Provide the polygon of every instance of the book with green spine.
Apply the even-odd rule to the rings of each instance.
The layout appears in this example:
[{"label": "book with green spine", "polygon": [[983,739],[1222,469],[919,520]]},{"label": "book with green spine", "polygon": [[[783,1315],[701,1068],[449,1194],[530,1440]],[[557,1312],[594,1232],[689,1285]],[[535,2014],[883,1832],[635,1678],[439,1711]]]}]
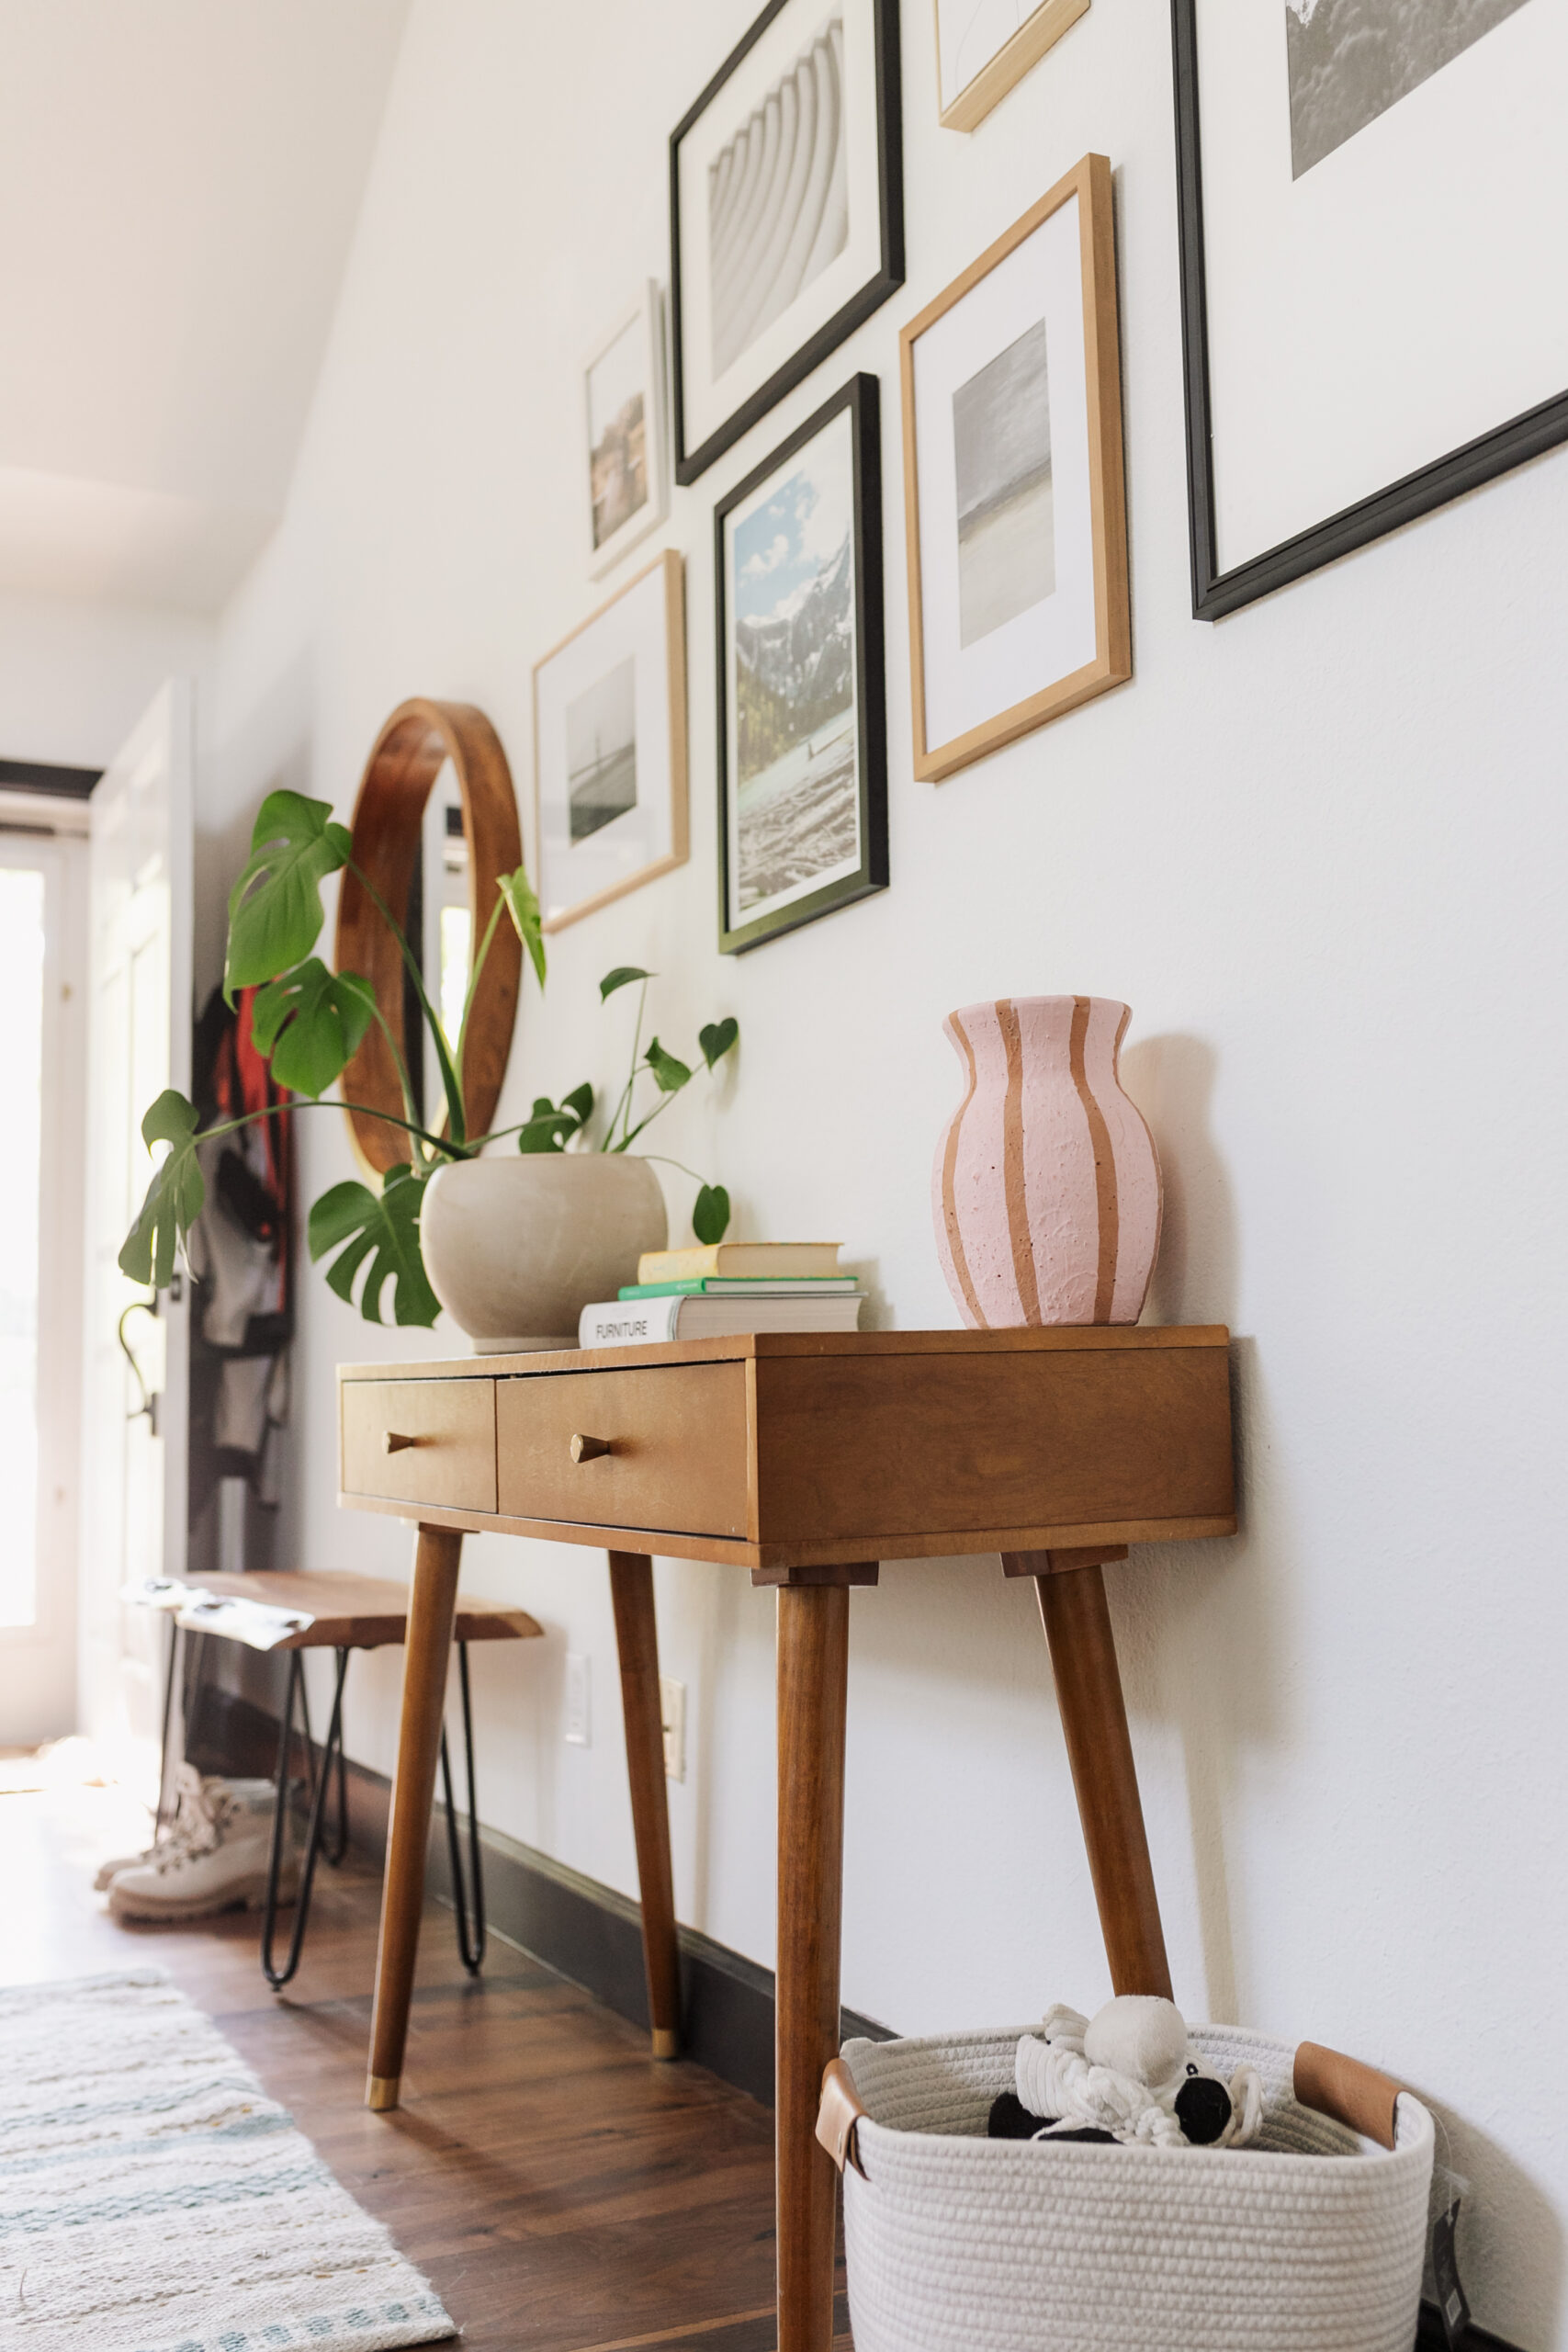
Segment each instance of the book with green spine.
[{"label": "book with green spine", "polygon": [[859,1287],[855,1277],[844,1275],[823,1276],[746,1277],[704,1275],[660,1282],[639,1283],[622,1286],[616,1295],[623,1301],[659,1296],[704,1295],[791,1297],[852,1293]]}]

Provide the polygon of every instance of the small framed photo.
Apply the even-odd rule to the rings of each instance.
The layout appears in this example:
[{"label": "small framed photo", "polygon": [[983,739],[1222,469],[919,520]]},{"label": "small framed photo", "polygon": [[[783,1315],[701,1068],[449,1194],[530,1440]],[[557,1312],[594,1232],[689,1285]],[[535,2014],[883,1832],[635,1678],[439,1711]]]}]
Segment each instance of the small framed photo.
[{"label": "small framed photo", "polygon": [[973,130],[1001,99],[1089,7],[1086,0],[934,0],[939,81],[939,114],[942,126],[964,131]]},{"label": "small framed photo", "polygon": [[670,163],[675,479],[688,485],[826,356],[904,280],[898,0],[771,0],[671,135]]},{"label": "small framed photo", "polygon": [[721,951],[739,953],[886,887],[888,881],[878,381],[859,374],[725,498],[716,509]]},{"label": "small framed photo", "polygon": [[637,305],[596,348],[584,368],[590,571],[595,577],[606,572],[667,515],[669,502],[662,310],[659,286],[649,279]]},{"label": "small framed photo", "polygon": [[906,327],[901,334],[915,775],[938,781],[1132,675],[1111,171],[1106,158],[1089,155]]},{"label": "small framed photo", "polygon": [[538,886],[545,931],[558,930],[684,862],[688,854],[687,752],[682,560],[668,550],[536,665],[534,673]]}]

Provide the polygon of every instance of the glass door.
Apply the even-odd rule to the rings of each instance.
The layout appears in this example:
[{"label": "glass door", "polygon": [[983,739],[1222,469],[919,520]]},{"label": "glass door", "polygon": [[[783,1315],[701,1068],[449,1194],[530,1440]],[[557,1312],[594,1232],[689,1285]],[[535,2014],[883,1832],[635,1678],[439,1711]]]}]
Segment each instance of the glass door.
[{"label": "glass door", "polygon": [[75,1566],[84,1069],[81,940],[84,842],[0,831],[0,1745],[30,1745],[75,1726]]}]

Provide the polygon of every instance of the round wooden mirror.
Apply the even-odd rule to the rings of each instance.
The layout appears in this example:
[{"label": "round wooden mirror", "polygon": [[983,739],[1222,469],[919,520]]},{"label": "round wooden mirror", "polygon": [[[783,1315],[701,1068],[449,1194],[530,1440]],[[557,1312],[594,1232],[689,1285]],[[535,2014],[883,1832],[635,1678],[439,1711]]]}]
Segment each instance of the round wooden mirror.
[{"label": "round wooden mirror", "polygon": [[[418,698],[404,703],[387,719],[369,755],[352,814],[353,855],[423,958],[425,991],[440,1011],[440,978],[425,956],[425,811],[435,780],[448,759],[455,773],[466,854],[469,966],[497,901],[496,877],[513,872],[523,862],[517,804],[505,752],[489,719],[472,706]],[[398,944],[356,875],[344,870],[338,900],[334,964],[370,979],[385,1019],[421,1092],[425,1061],[418,1002]],[[468,1020],[461,1071],[471,1135],[483,1135],[492,1123],[510,1053],[521,978],[522,945],[513,924],[504,916],[498,925]],[[373,1024],[342,1079],[344,1100],[402,1118],[405,1102],[392,1055],[379,1025]],[[346,1114],[358,1157],[377,1174],[411,1157],[405,1135],[356,1109]],[[424,1124],[437,1133],[445,1116],[438,1090]]]}]

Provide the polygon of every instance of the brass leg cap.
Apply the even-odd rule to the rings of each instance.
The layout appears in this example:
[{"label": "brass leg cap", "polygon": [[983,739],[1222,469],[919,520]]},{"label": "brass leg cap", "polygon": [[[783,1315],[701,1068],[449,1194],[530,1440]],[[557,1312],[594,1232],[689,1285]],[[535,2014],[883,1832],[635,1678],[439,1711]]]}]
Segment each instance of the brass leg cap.
[{"label": "brass leg cap", "polygon": [[367,2078],[366,2103],[370,2111],[382,2112],[397,2109],[400,2102],[400,2076],[384,2077],[370,2075]]},{"label": "brass leg cap", "polygon": [[653,2058],[657,2061],[674,2060],[678,2055],[679,2046],[678,2036],[674,2030],[653,2028],[651,2037]]}]

